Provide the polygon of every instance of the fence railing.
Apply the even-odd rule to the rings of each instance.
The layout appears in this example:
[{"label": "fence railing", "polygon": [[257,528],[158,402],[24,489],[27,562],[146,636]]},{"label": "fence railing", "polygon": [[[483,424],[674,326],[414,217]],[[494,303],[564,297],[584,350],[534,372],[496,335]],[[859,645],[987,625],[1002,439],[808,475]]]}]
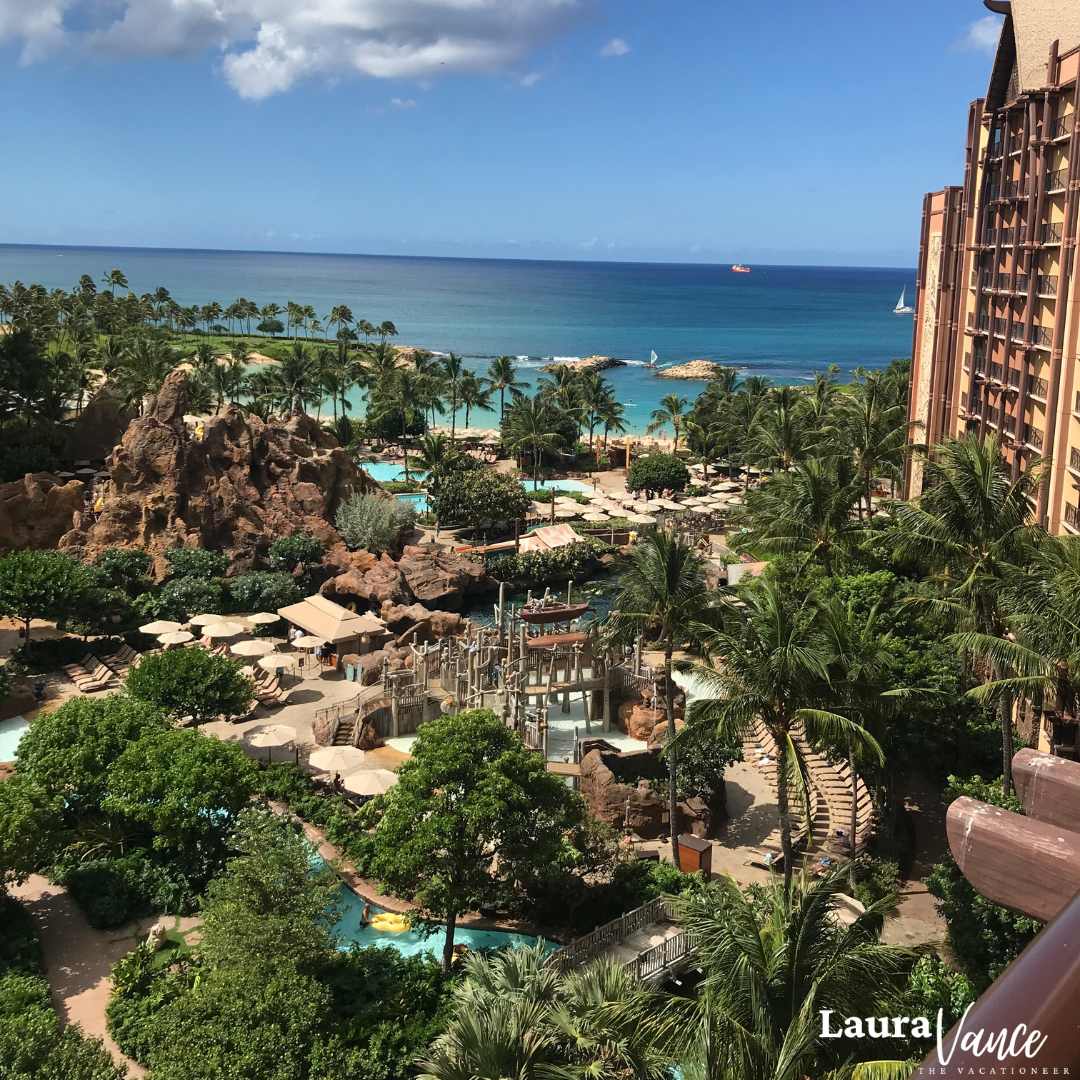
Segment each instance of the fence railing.
[{"label": "fence railing", "polygon": [[1071,119],[1072,113],[1067,116],[1059,116],[1052,121],[1050,127],[1050,139],[1055,140],[1064,136],[1070,133],[1069,119]]},{"label": "fence railing", "polygon": [[1062,168],[1046,174],[1046,191],[1051,192],[1062,191],[1066,188],[1067,174],[1068,169]]},{"label": "fence railing", "polygon": [[612,946],[620,944],[633,934],[651,924],[666,921],[674,921],[676,915],[674,909],[662,898],[657,898],[598,928],[589,934],[575,940],[559,952],[567,954],[566,958],[572,963],[581,964],[600,955]]},{"label": "fence railing", "polygon": [[640,980],[645,981],[677,966],[694,951],[695,943],[688,931],[682,931],[642,954],[637,959],[626,964],[627,969],[636,975]]}]

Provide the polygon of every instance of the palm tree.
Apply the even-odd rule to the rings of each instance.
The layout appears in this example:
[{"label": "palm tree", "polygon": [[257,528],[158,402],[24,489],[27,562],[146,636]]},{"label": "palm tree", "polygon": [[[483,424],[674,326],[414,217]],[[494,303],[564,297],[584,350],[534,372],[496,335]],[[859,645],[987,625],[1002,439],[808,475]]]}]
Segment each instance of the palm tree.
[{"label": "palm tree", "polygon": [[647,1034],[642,1022],[665,1001],[663,996],[644,987],[625,967],[609,959],[601,959],[583,970],[564,973],[547,960],[542,942],[531,948],[505,949],[487,957],[478,951],[467,954],[460,966],[465,976],[453,990],[450,1014],[444,1031],[434,1040],[426,1060],[419,1062],[419,1080],[540,1080],[545,1077],[658,1080],[668,1075],[674,1062],[659,1050],[660,1041]]},{"label": "palm tree", "polygon": [[762,410],[759,398],[749,391],[741,389],[733,395],[724,417],[724,423],[728,427],[735,452],[735,461],[744,469],[744,492],[749,490],[749,469],[753,462],[757,460],[756,453],[760,415]]},{"label": "palm tree", "polygon": [[337,305],[332,308],[330,313],[327,317],[327,325],[330,329],[337,325],[341,329],[348,327],[353,323],[353,314],[350,308],[345,305]]},{"label": "palm tree", "polygon": [[693,666],[701,687],[699,699],[688,710],[687,723],[698,734],[712,730],[722,742],[738,742],[760,722],[776,745],[776,778],[778,813],[786,888],[790,887],[793,870],[791,803],[794,796],[808,825],[807,769],[800,738],[802,733],[811,747],[827,747],[850,743],[858,752],[881,755],[876,742],[857,722],[824,706],[822,687],[828,687],[831,655],[823,626],[822,610],[814,596],[784,596],[777,581],[765,576],[736,600],[724,600],[720,628],[698,627],[707,655],[720,658],[720,670],[703,663]]},{"label": "palm tree", "polygon": [[221,409],[226,403],[234,404],[242,392],[246,377],[245,365],[242,359],[238,358],[234,349],[232,357],[225,362],[215,364],[210,370],[210,382],[217,408]]},{"label": "palm tree", "polygon": [[708,469],[710,465],[718,463],[728,450],[730,442],[729,434],[723,425],[715,421],[704,427],[690,420],[686,422],[687,436],[687,445],[692,455],[705,466],[702,478],[708,483]]},{"label": "palm tree", "polygon": [[196,366],[209,367],[215,364],[219,355],[218,351],[208,342],[200,342],[197,347],[193,358]]},{"label": "palm tree", "polygon": [[526,448],[531,452],[534,492],[538,486],[538,473],[541,453],[555,449],[565,441],[559,433],[552,430],[544,403],[536,395],[533,399],[524,399],[511,410],[504,425],[503,434],[509,450],[519,456]]},{"label": "palm tree", "polygon": [[703,622],[715,605],[715,595],[707,590],[704,561],[691,543],[672,532],[658,531],[646,535],[634,546],[630,565],[621,579],[613,610],[607,621],[606,637],[614,645],[629,645],[641,634],[655,635],[663,644],[665,661],[665,711],[667,730],[666,750],[669,775],[669,817],[673,857],[676,867],[680,865],[677,837],[679,832],[674,701],[675,685],[671,675],[674,648],[694,635],[696,625]]},{"label": "palm tree", "polygon": [[361,319],[356,321],[357,330],[365,335],[365,342],[369,341],[371,336],[378,332],[377,328],[369,321],[365,319]]},{"label": "palm tree", "polygon": [[505,400],[505,393],[507,389],[513,390],[525,386],[525,382],[517,378],[516,358],[508,355],[498,357],[489,364],[487,371],[487,380],[489,388],[500,392],[500,406],[499,411],[500,421],[506,416]]},{"label": "palm tree", "polygon": [[893,482],[899,477],[910,428],[906,404],[892,403],[882,372],[873,372],[862,382],[855,384],[839,413],[838,434],[840,444],[852,453],[862,480],[862,496],[867,516],[872,513],[871,496],[874,477],[887,474]]},{"label": "palm tree", "polygon": [[860,484],[849,460],[842,457],[833,461],[811,457],[790,471],[774,475],[745,496],[745,508],[741,518],[751,530],[738,538],[743,547],[767,553],[804,553],[806,564],[818,559],[828,577],[835,573],[837,556],[850,550],[868,535],[868,528],[852,516],[860,497]]},{"label": "palm tree", "polygon": [[141,338],[122,353],[111,376],[122,401],[129,408],[133,407],[141,414],[144,400],[160,390],[167,376],[178,364],[178,356],[166,343]]},{"label": "palm tree", "polygon": [[774,467],[787,472],[805,455],[808,443],[806,427],[799,408],[801,396],[799,389],[790,385],[772,388],[766,397],[757,427],[756,447],[759,458]]},{"label": "palm tree", "polygon": [[650,433],[661,429],[670,424],[673,429],[674,435],[673,450],[678,450],[679,433],[686,421],[685,410],[687,403],[687,399],[672,393],[664,396],[661,400],[658,408],[651,413],[651,422],[646,429]]},{"label": "palm tree", "polygon": [[625,407],[617,399],[613,390],[608,392],[602,405],[599,415],[599,420],[603,424],[604,434],[604,450],[606,453],[608,436],[610,432],[622,433],[626,431],[626,424],[624,420]]},{"label": "palm tree", "polygon": [[390,320],[385,320],[373,331],[380,336],[381,343],[385,345],[387,337],[396,337],[398,333],[394,324]]},{"label": "palm tree", "polygon": [[490,403],[491,390],[484,388],[482,378],[478,379],[473,371],[466,370],[462,375],[459,386],[459,390],[461,401],[466,410],[466,428],[470,427],[470,412],[474,408],[486,411],[494,411]]},{"label": "palm tree", "polygon": [[888,896],[871,905],[851,923],[837,917],[843,890],[843,870],[836,870],[815,881],[800,879],[789,889],[776,882],[755,896],[745,894],[729,874],[678,904],[680,921],[695,940],[703,977],[692,998],[673,997],[665,1010],[643,1017],[644,1037],[654,1036],[687,1075],[700,1080],[779,1080],[846,1075],[853,1062],[868,1063],[860,1072],[867,1077],[906,1076],[914,1063],[880,1061],[880,1041],[867,1037],[858,1042],[821,1037],[821,1010],[831,1010],[834,1017],[901,1015],[909,972],[926,947],[915,949],[881,943],[885,915],[896,905],[897,896]]},{"label": "palm tree", "polygon": [[612,395],[613,385],[592,368],[583,372],[579,381],[582,418],[589,432],[589,440],[588,445],[590,458],[593,454],[593,441],[595,428],[602,420],[602,416]]},{"label": "palm tree", "polygon": [[283,360],[273,365],[268,365],[262,373],[267,396],[276,404],[281,405],[285,412],[293,414],[304,413],[306,405],[313,400],[312,388],[315,378],[314,363],[307,345],[298,339],[294,339],[289,352]]},{"label": "palm tree", "polygon": [[272,302],[257,310],[261,321],[265,321],[273,319],[277,319],[281,312],[280,306]]},{"label": "palm tree", "polygon": [[118,269],[114,269],[104,274],[102,279],[110,296],[114,296],[116,288],[128,288],[128,281],[123,273]]},{"label": "palm tree", "polygon": [[[902,539],[900,552],[922,558],[947,590],[955,617],[980,636],[1004,639],[1008,632],[1005,612],[1000,602],[1005,586],[1029,560],[1038,532],[1034,524],[1034,502],[1047,460],[1031,460],[1014,482],[994,435],[981,444],[973,433],[957,439],[949,439],[935,448],[934,456],[924,463],[924,491],[915,501],[897,506],[897,519]],[[999,717],[1002,739],[1003,787],[1006,794],[1012,791],[1012,700],[1003,681],[1004,672],[994,663],[991,680],[1003,684],[999,700]]]},{"label": "palm tree", "polygon": [[460,398],[460,387],[464,369],[462,357],[451,351],[445,356],[440,359],[441,370],[447,388],[450,392],[451,424],[451,440],[456,437],[456,412]]},{"label": "palm tree", "polygon": [[396,368],[390,376],[381,382],[372,394],[369,409],[373,419],[379,422],[400,417],[403,453],[402,462],[406,483],[410,482],[408,447],[408,429],[419,406],[418,377],[415,372],[407,368]]},{"label": "palm tree", "polygon": [[444,435],[426,436],[421,446],[419,458],[420,470],[427,476],[429,485],[434,491],[451,474],[461,470],[470,460],[464,454],[457,450],[452,442]]}]

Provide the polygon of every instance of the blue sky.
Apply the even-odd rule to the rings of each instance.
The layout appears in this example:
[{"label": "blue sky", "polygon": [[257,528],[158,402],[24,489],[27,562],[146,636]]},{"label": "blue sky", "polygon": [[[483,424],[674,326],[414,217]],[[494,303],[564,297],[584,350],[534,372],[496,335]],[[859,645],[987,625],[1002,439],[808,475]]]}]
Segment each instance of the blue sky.
[{"label": "blue sky", "polygon": [[914,266],[922,194],[962,179],[966,105],[985,91],[998,21],[975,0],[732,3],[716,0],[0,0],[0,146],[0,242],[228,248],[459,256]]}]

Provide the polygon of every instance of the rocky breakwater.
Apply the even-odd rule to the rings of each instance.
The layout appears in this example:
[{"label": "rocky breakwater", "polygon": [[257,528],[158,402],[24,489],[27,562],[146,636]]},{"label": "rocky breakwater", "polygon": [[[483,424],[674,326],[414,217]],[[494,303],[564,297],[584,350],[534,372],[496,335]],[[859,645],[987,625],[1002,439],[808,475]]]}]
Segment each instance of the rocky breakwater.
[{"label": "rocky breakwater", "polygon": [[234,407],[206,421],[203,441],[192,440],[182,418],[188,409],[186,372],[173,371],[139,418],[131,422],[106,464],[112,482],[96,522],[79,524],[60,539],[59,547],[91,562],[105,547],[141,547],[154,557],[159,576],[165,570],[164,551],[183,547],[217,549],[231,557],[231,573],[240,574],[263,564],[268,547],[277,538],[301,532],[318,537],[330,548],[343,547],[340,535],[331,524],[339,504],[355,492],[372,492],[379,487],[361,472],[332,437],[310,417],[302,414],[282,423],[265,422]]},{"label": "rocky breakwater", "polygon": [[25,475],[22,479],[0,484],[0,555],[29,548],[39,550],[55,548],[63,536],[84,523],[84,485],[75,479],[65,483],[46,472]]},{"label": "rocky breakwater", "polygon": [[696,360],[683,364],[658,370],[655,376],[659,378],[694,381],[707,381],[713,379],[720,367],[717,363],[701,360]]},{"label": "rocky breakwater", "polygon": [[593,370],[600,371],[617,367],[627,366],[626,361],[606,356],[596,355],[577,360],[559,362],[546,365],[540,369],[544,372],[550,373],[557,368],[568,368],[575,371],[586,370]]},{"label": "rocky breakwater", "polygon": [[[402,608],[417,604],[431,612],[460,613],[467,596],[495,591],[499,587],[481,565],[444,550],[406,545],[398,561],[386,553],[376,554],[366,551],[344,552],[336,549],[328,554],[327,561],[335,563],[342,572],[324,582],[321,591],[327,598],[343,605],[364,603],[373,606]],[[420,625],[419,631],[431,630],[431,637],[420,636],[426,641],[442,635],[433,627]]]}]

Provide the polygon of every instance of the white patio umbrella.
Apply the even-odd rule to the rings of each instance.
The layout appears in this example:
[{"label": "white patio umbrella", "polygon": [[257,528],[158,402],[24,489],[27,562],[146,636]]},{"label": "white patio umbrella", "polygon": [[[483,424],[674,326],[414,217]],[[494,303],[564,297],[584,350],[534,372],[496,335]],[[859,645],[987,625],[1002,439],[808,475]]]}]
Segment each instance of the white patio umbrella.
[{"label": "white patio umbrella", "polygon": [[294,673],[298,670],[301,657],[297,654],[274,652],[260,658],[257,662],[258,666],[270,672],[275,672],[279,669],[289,673]]},{"label": "white patio umbrella", "polygon": [[312,635],[304,635],[293,640],[294,647],[305,650],[315,648],[327,644],[326,640]]},{"label": "white patio umbrella", "polygon": [[743,504],[743,500],[741,496],[736,495],[731,497],[727,500],[727,505],[732,506],[737,506]]},{"label": "white patio umbrella", "polygon": [[398,777],[394,773],[383,768],[373,770],[362,770],[342,777],[342,786],[347,790],[359,795],[377,795],[385,792],[398,783]]},{"label": "white patio umbrella", "polygon": [[285,725],[273,724],[252,729],[245,735],[244,740],[248,745],[258,748],[266,747],[268,765],[272,760],[272,748],[277,747],[285,747],[293,744],[297,734],[295,728]]},{"label": "white patio umbrella", "polygon": [[580,511],[575,511],[564,509],[556,510],[555,517],[558,519],[569,520],[580,516]]},{"label": "white patio umbrella", "polygon": [[212,638],[225,638],[238,636],[246,632],[248,628],[237,622],[226,621],[204,625],[204,634]]},{"label": "white patio umbrella", "polygon": [[202,626],[209,624],[218,623],[222,621],[222,616],[219,614],[206,613],[193,616],[188,620],[189,625],[198,626]]},{"label": "white patio umbrella", "polygon": [[666,509],[665,500],[659,499],[652,499],[645,504],[648,511],[654,511]]},{"label": "white patio umbrella", "polygon": [[269,625],[279,621],[282,617],[274,613],[264,612],[260,612],[247,617],[247,621],[254,625]]},{"label": "white patio umbrella", "polygon": [[654,517],[647,515],[634,513],[626,516],[628,520],[639,524],[655,524],[656,522]]},{"label": "white patio umbrella", "polygon": [[152,635],[159,635],[181,630],[181,623],[165,620],[158,620],[139,627],[140,632]]},{"label": "white patio umbrella", "polygon": [[590,522],[604,522],[611,520],[606,513],[588,512],[582,515],[583,520]]},{"label": "white patio umbrella", "polygon": [[159,642],[166,645],[183,644],[189,641],[193,640],[194,636],[190,631],[179,630],[158,635]]},{"label": "white patio umbrella", "polygon": [[346,746],[328,746],[313,752],[309,757],[309,764],[314,768],[328,772],[344,773],[351,769],[356,769],[364,760],[365,756],[364,752],[354,747]]},{"label": "white patio umbrella", "polygon": [[662,508],[670,510],[679,510],[683,509],[683,505],[672,500],[668,499],[660,499],[655,500]]},{"label": "white patio umbrella", "polygon": [[274,651],[274,645],[264,640],[246,640],[237,643],[231,646],[230,651],[233,655],[242,656],[263,656]]}]

